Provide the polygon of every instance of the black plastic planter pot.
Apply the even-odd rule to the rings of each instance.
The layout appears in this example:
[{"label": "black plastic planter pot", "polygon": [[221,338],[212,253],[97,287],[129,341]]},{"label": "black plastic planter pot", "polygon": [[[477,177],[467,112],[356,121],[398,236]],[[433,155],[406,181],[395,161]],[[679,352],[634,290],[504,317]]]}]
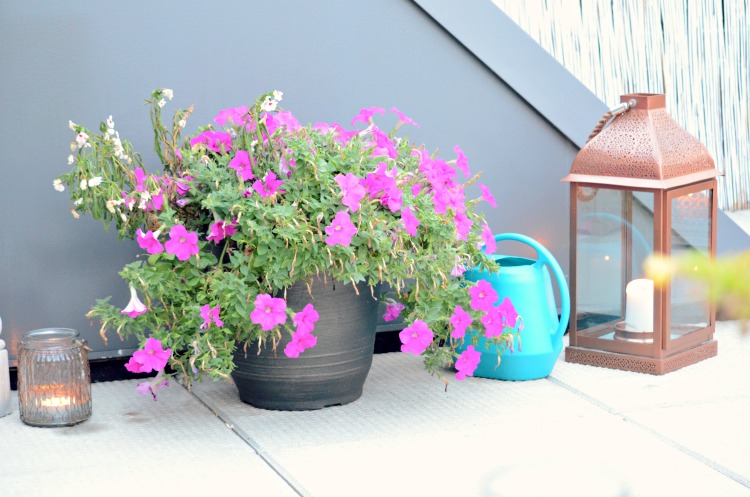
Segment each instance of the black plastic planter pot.
[{"label": "black plastic planter pot", "polygon": [[312,298],[303,282],[296,284],[287,290],[287,305],[298,312],[312,302],[320,316],[313,332],[317,337],[316,346],[301,353],[298,358],[287,358],[282,351],[291,338],[286,331],[275,352],[269,347],[258,349],[256,344],[248,344],[247,352],[240,343],[234,356],[236,367],[232,375],[242,401],[260,408],[276,410],[315,410],[330,406],[347,404],[359,398],[372,362],[378,303],[372,296],[369,287],[363,283],[358,285],[356,293],[352,284],[335,283],[329,278],[326,285],[322,278],[315,278],[312,287]]}]

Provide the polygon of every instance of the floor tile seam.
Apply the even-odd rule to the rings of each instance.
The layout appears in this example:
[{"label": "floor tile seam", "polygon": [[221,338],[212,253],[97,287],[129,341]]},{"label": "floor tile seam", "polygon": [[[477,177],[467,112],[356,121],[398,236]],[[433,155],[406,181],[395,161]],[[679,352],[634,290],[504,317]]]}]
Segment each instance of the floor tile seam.
[{"label": "floor tile seam", "polygon": [[667,402],[655,404],[642,405],[627,407],[617,410],[612,410],[619,414],[642,412],[652,411],[658,409],[663,409],[687,407],[699,407],[713,405],[718,403],[731,402],[735,402],[739,400],[750,401],[750,396],[746,395],[740,395],[736,396],[731,396],[719,397],[711,399],[701,400],[690,400],[682,402]]},{"label": "floor tile seam", "polygon": [[264,463],[288,485],[291,490],[301,497],[312,497],[312,494],[284,468],[283,464],[278,461],[267,451],[252,437],[236,423],[232,417],[225,411],[218,406],[213,404],[210,400],[205,400],[193,390],[189,390],[189,393],[221,420],[225,425],[229,429],[258,455]]},{"label": "floor tile seam", "polygon": [[601,409],[612,416],[616,416],[627,422],[632,424],[663,443],[681,452],[726,477],[731,479],[744,486],[750,489],[750,479],[734,471],[667,436],[644,423],[633,418],[628,415],[627,411],[620,411],[571,385],[551,376],[545,379],[555,385],[567,390],[591,404]]}]

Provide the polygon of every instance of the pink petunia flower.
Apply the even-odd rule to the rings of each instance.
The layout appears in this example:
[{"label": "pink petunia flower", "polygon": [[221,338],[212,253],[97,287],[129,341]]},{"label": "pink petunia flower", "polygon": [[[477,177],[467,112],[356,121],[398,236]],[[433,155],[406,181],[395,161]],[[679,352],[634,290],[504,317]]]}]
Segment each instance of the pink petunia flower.
[{"label": "pink petunia flower", "polygon": [[399,118],[399,123],[397,123],[397,127],[401,124],[410,124],[416,127],[419,127],[419,125],[411,119],[396,108],[393,106],[390,110],[391,113],[395,113]]},{"label": "pink petunia flower", "polygon": [[161,211],[163,207],[164,199],[163,192],[160,188],[159,193],[152,196],[151,200],[149,201],[147,206],[147,210],[156,211]]},{"label": "pink petunia flower", "polygon": [[365,196],[366,192],[365,188],[361,183],[361,179],[352,173],[347,173],[346,175],[338,174],[334,179],[341,188],[343,197],[342,202],[344,205],[350,208],[352,212],[356,212],[359,208],[361,199]]},{"label": "pink petunia flower", "polygon": [[393,321],[399,317],[401,312],[405,307],[401,302],[396,302],[392,304],[387,304],[385,312],[383,316],[383,321],[388,322]]},{"label": "pink petunia flower", "polygon": [[211,151],[222,154],[226,153],[232,149],[232,143],[231,136],[229,133],[207,130],[190,140],[191,147],[196,147],[202,145]]},{"label": "pink petunia flower", "polygon": [[467,348],[456,361],[455,366],[457,370],[456,379],[459,380],[464,380],[468,376],[472,376],[478,365],[481,359],[481,353],[475,350],[473,345],[469,345]]},{"label": "pink petunia flower", "polygon": [[488,225],[484,224],[481,234],[481,236],[485,244],[485,252],[489,254],[495,253],[496,249],[496,242],[492,233]]},{"label": "pink petunia flower", "polygon": [[299,329],[292,334],[292,339],[285,347],[284,352],[287,357],[292,358],[296,358],[306,349],[314,347],[317,342],[317,337],[313,335],[308,331],[304,332],[299,330]]},{"label": "pink petunia flower", "polygon": [[224,109],[219,111],[214,120],[219,126],[223,126],[228,123],[231,125],[240,126],[246,123],[249,118],[248,113],[248,109],[245,105],[240,107]]},{"label": "pink petunia flower", "polygon": [[283,183],[283,181],[278,179],[274,172],[269,171],[266,176],[265,181],[257,180],[253,183],[253,189],[264,199],[269,197],[275,194]]},{"label": "pink petunia flower", "polygon": [[188,232],[186,228],[182,225],[176,225],[171,228],[169,233],[170,239],[164,245],[166,252],[177,256],[178,260],[183,261],[188,260],[193,255],[199,253],[199,248],[197,244],[198,240],[198,236],[196,232]]},{"label": "pink petunia flower", "polygon": [[511,328],[515,328],[517,320],[519,316],[513,305],[512,301],[507,297],[505,297],[502,303],[498,307],[499,311],[503,317],[505,325]]},{"label": "pink petunia flower", "polygon": [[354,126],[356,122],[361,122],[367,125],[369,124],[373,115],[376,114],[385,115],[385,109],[377,107],[362,108],[359,113],[353,118],[350,124]]},{"label": "pink petunia flower", "polygon": [[501,335],[503,332],[503,317],[498,308],[493,306],[485,311],[486,313],[481,319],[482,324],[485,326],[485,337],[490,338]]},{"label": "pink petunia flower", "polygon": [[158,371],[164,369],[171,355],[171,349],[163,350],[161,341],[150,336],[146,341],[142,350],[134,352],[130,360],[125,366],[127,370],[136,373],[147,373],[152,371]]},{"label": "pink petunia flower", "polygon": [[[280,111],[275,113],[274,118],[274,130],[280,127],[284,127],[288,133],[293,133],[301,129],[301,125],[294,115],[289,111]],[[269,131],[272,135],[274,133],[269,127]]]},{"label": "pink petunia flower", "polygon": [[292,174],[292,172],[296,170],[296,160],[291,157],[282,156],[279,161],[278,170],[280,174],[290,178]]},{"label": "pink petunia flower", "polygon": [[225,238],[232,235],[236,232],[236,225],[230,222],[224,221],[218,221],[210,225],[209,229],[211,233],[206,239],[215,243],[219,243],[221,241]]},{"label": "pink petunia flower", "polygon": [[135,204],[136,200],[136,195],[132,195],[132,196],[128,194],[123,191],[121,191],[121,195],[124,203],[129,210],[132,210]]},{"label": "pink petunia flower", "polygon": [[370,156],[387,156],[395,160],[398,156],[398,152],[392,140],[385,132],[373,127],[371,134],[374,140],[370,141],[370,146],[374,145],[374,148]]},{"label": "pink petunia flower", "polygon": [[303,310],[295,314],[293,320],[297,327],[297,332],[308,333],[314,330],[314,323],[318,321],[319,315],[312,304],[307,304]]},{"label": "pink petunia flower", "polygon": [[461,148],[457,145],[453,147],[457,155],[456,163],[456,167],[464,173],[464,177],[469,177],[470,173],[468,166],[468,162],[467,158]]},{"label": "pink petunia flower", "polygon": [[142,395],[146,395],[151,394],[155,402],[157,399],[156,388],[162,388],[170,386],[168,380],[164,380],[162,376],[159,373],[155,378],[147,382],[143,382],[138,384],[136,388],[136,392]]},{"label": "pink petunia flower", "polygon": [[463,275],[466,271],[466,266],[460,263],[456,263],[452,269],[450,275],[454,277],[459,277]]},{"label": "pink petunia flower", "polygon": [[412,325],[404,329],[399,333],[399,337],[402,343],[401,351],[415,355],[419,355],[423,353],[431,343],[434,337],[434,333],[429,328],[427,324],[421,320],[417,319]]},{"label": "pink petunia flower", "polygon": [[142,168],[138,167],[134,171],[136,182],[135,190],[143,192],[147,190],[144,184],[145,180],[148,176]]},{"label": "pink petunia flower", "polygon": [[218,327],[222,327],[224,323],[219,317],[220,310],[220,306],[218,304],[212,308],[207,304],[200,308],[201,313],[201,317],[204,319],[204,323],[200,327],[200,329],[207,329],[210,327],[212,320]]},{"label": "pink petunia flower", "polygon": [[334,218],[330,225],[325,228],[325,233],[328,235],[325,240],[325,243],[330,246],[337,245],[350,246],[352,238],[358,231],[355,225],[350,221],[350,217],[348,213],[344,211],[339,211]]},{"label": "pink petunia flower", "polygon": [[480,280],[472,287],[468,291],[472,299],[470,305],[472,309],[486,311],[493,307],[493,304],[499,299],[498,295],[489,282],[485,280]]},{"label": "pink petunia flower", "polygon": [[454,221],[456,225],[457,235],[457,239],[466,241],[470,232],[473,221],[468,218],[464,212],[459,211],[455,213]]},{"label": "pink petunia flower", "polygon": [[374,199],[379,199],[382,204],[387,206],[391,212],[396,212],[401,209],[403,192],[398,187],[396,180],[397,170],[394,168],[388,170],[385,162],[380,162],[373,173],[368,173],[362,183],[370,197]]},{"label": "pink petunia flower", "polygon": [[255,300],[255,309],[250,313],[250,318],[253,323],[261,325],[262,331],[270,331],[277,325],[282,324],[286,322],[286,301],[281,298],[274,298],[267,294],[259,294]]},{"label": "pink petunia flower", "polygon": [[414,215],[412,207],[408,207],[408,206],[401,209],[401,219],[404,225],[404,228],[407,233],[412,236],[417,236],[417,228],[420,224],[420,222],[416,216]]},{"label": "pink petunia flower", "polygon": [[234,157],[229,161],[228,166],[237,171],[238,175],[244,182],[254,178],[250,155],[246,150],[237,150]]},{"label": "pink petunia flower", "polygon": [[132,373],[146,373],[151,371],[144,370],[144,365],[137,361],[135,357],[131,356],[128,362],[124,365],[127,370]]},{"label": "pink petunia flower", "polygon": [[193,177],[185,173],[181,173],[180,179],[174,179],[174,185],[176,186],[178,194],[181,196],[185,196],[191,187],[184,182],[194,181]]},{"label": "pink petunia flower", "polygon": [[132,318],[136,318],[138,316],[147,312],[146,306],[142,303],[138,297],[136,290],[134,286],[130,285],[130,290],[131,296],[130,300],[128,304],[121,312],[121,314],[125,314]]},{"label": "pink petunia flower", "polygon": [[494,207],[498,207],[496,201],[494,197],[487,186],[483,184],[479,184],[477,185],[481,191],[481,195],[484,200]]},{"label": "pink petunia flower", "polygon": [[141,229],[138,229],[136,235],[137,235],[136,239],[140,248],[144,249],[150,254],[155,254],[163,252],[164,248],[158,240],[156,235],[150,230],[144,234]]},{"label": "pink petunia flower", "polygon": [[454,308],[454,312],[450,319],[453,329],[451,333],[451,337],[456,338],[461,338],[465,336],[466,329],[472,324],[472,317],[459,305]]}]

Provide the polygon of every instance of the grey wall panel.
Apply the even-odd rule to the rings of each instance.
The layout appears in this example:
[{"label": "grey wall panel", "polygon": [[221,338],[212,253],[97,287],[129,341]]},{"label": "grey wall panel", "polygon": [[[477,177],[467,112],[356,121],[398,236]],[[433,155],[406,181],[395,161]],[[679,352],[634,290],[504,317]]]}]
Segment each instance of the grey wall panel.
[{"label": "grey wall panel", "polygon": [[139,252],[134,242],[119,242],[90,219],[72,219],[66,195],[53,191],[52,180],[68,168],[66,161],[72,134],[67,127],[68,119],[93,127],[112,113],[117,129],[148,159],[154,171],[160,169],[151,150],[148,114],[142,100],[156,87],[173,88],[176,97],[165,110],[197,104],[187,130],[210,121],[217,110],[246,103],[262,92],[277,89],[285,91],[284,104],[303,121],[336,121],[347,124],[360,108],[368,106],[398,107],[421,125],[408,134],[452,160],[454,144],[462,146],[474,171],[485,171],[481,181],[492,187],[500,208],[486,211],[494,232],[517,231],[543,240],[566,270],[568,225],[567,187],[558,180],[567,173],[577,147],[416,5],[408,0],[299,2],[285,1],[158,2],[143,0],[116,3],[81,0],[77,2],[0,2],[0,204],[0,311],[13,358],[17,340],[24,331],[45,326],[75,327],[88,339],[96,357],[114,356],[135,346],[133,342],[122,344],[114,336],[106,347],[84,315],[96,298],[112,295],[115,304],[125,306],[129,293],[116,272]]}]

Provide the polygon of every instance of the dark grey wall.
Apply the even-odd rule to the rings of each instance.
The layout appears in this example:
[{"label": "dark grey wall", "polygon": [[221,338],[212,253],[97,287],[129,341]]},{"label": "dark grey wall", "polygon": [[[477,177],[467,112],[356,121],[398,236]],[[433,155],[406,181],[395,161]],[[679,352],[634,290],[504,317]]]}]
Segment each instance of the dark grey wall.
[{"label": "dark grey wall", "polygon": [[[116,273],[139,252],[133,242],[120,242],[88,218],[73,219],[66,195],[52,189],[52,180],[66,170],[72,132],[67,127],[68,119],[93,127],[112,114],[118,131],[159,168],[153,160],[149,120],[143,99],[156,87],[173,88],[176,97],[165,110],[197,104],[187,130],[210,121],[217,110],[250,102],[259,93],[275,89],[284,91],[284,105],[303,121],[348,121],[364,106],[397,107],[422,125],[409,135],[453,159],[453,145],[461,145],[472,169],[485,171],[481,181],[491,186],[500,206],[487,215],[494,232],[516,231],[538,238],[547,245],[567,272],[567,186],[559,181],[568,171],[577,148],[411,0],[362,0],[309,2],[287,1],[152,1],[105,2],[82,0],[75,2],[0,2],[0,234],[0,309],[12,358],[22,332],[46,326],[72,327],[82,331],[98,357],[117,355],[119,349],[132,349],[134,343],[120,344],[116,337],[106,347],[84,315],[96,298],[112,295],[115,305],[127,304],[127,289]],[[500,246],[502,252],[516,252],[515,248]]]}]

